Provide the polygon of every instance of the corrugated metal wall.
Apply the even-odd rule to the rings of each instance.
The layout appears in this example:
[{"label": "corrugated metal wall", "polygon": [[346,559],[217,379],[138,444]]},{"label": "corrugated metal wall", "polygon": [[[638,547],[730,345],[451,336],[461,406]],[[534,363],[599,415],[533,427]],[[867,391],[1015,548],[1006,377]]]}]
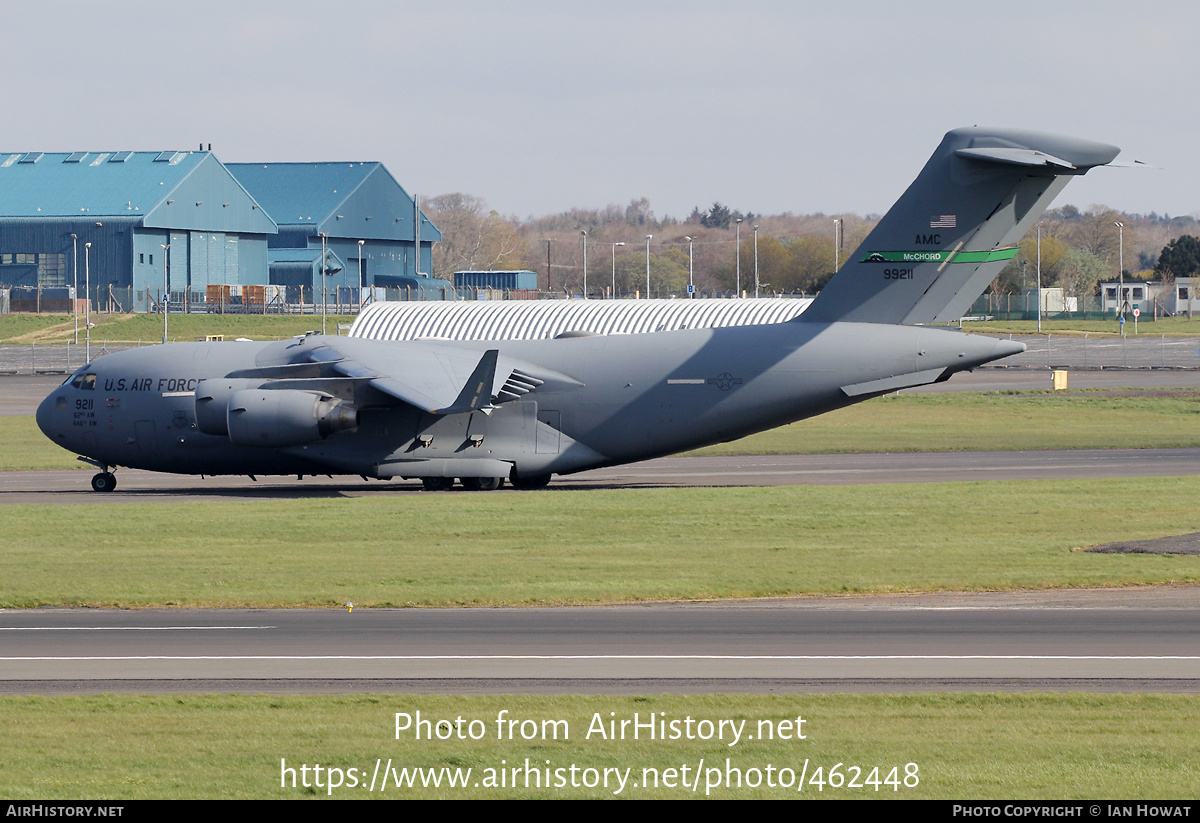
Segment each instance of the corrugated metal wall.
[{"label": "corrugated metal wall", "polygon": [[433,338],[468,340],[506,340],[551,338],[568,331],[585,331],[600,334],[622,334],[786,322],[797,316],[813,301],[807,298],[761,298],[757,299],[607,300],[560,300],[487,302],[379,303],[368,306],[354,322],[349,336],[386,340]]},{"label": "corrugated metal wall", "polygon": [[92,245],[87,256],[90,260],[91,282],[95,284],[126,286],[132,286],[133,230],[140,218],[11,218],[0,219],[0,253],[58,253],[67,255],[67,281],[73,283],[75,267],[70,233],[78,235],[78,275],[81,295],[85,278],[85,244],[90,241]]},{"label": "corrugated metal wall", "polygon": [[175,294],[180,294],[187,290],[188,286],[190,252],[189,247],[189,232],[171,232],[169,236],[170,240],[170,291]]}]

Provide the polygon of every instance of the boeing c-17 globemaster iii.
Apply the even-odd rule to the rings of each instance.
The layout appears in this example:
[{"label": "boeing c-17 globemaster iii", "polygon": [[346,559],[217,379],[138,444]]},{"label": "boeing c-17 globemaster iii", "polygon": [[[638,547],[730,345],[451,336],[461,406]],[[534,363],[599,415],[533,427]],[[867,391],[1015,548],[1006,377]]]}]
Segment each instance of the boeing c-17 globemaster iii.
[{"label": "boeing c-17 globemaster iii", "polygon": [[448,489],[457,478],[466,489],[495,489],[507,479],[517,488],[540,488],[556,475],[638,461],[741,437],[908,387],[944,381],[952,375],[1024,350],[1022,344],[925,325],[958,319],[1017,251],[1016,245],[1071,177],[1115,160],[1119,148],[1080,139],[1008,129],[962,128],[948,133],[921,173],[807,310],[789,322],[625,335],[595,335],[519,341],[382,341],[311,334],[277,342],[178,343],[115,353],[84,366],[47,397],[36,413],[45,436],[98,467],[92,489],[111,492],[117,466],[199,475],[360,475],[366,478],[419,478],[429,490]]}]

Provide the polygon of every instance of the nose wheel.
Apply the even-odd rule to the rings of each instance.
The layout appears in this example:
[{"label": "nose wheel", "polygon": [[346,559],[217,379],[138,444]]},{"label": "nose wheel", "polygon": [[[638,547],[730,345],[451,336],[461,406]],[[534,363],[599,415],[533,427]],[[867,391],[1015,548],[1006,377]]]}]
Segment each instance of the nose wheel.
[{"label": "nose wheel", "polygon": [[110,472],[104,471],[93,476],[91,483],[92,489],[97,492],[112,492],[116,487],[116,479],[114,474]]}]

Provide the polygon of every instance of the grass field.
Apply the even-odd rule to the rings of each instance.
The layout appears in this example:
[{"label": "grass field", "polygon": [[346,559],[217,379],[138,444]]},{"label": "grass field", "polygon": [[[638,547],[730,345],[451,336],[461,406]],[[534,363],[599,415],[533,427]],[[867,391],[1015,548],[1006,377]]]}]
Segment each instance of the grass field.
[{"label": "grass field", "polygon": [[[1117,336],[1121,334],[1120,322],[1112,319],[1104,321],[1043,319],[1041,334],[1106,334]],[[1200,336],[1200,315],[1190,322],[1186,316],[1160,319],[1149,323],[1144,317],[1139,319],[1138,330],[1140,334],[1156,336]],[[963,331],[992,335],[1009,334],[1039,334],[1037,320],[1021,321],[999,321],[971,321],[962,323]],[[1132,336],[1134,332],[1133,316],[1126,316],[1125,334]]]},{"label": "grass field", "polygon": [[1150,448],[1200,446],[1200,392],[1177,397],[1117,396],[1105,392],[1055,393],[1051,391],[1002,392],[891,395],[731,442],[698,450],[697,454],[744,454],[1004,450],[1027,450],[1072,448]]},{"label": "grass field", "polygon": [[1200,557],[1100,554],[1075,551],[1102,542],[1200,532],[1200,477],[1142,479],[769,488],[549,491],[523,495],[408,495],[388,497],[103,505],[5,505],[0,535],[0,607],[80,606],[151,607],[330,607],[352,601],[362,607],[576,604],[869,592],[981,590],[1200,582]]},{"label": "grass field", "polygon": [[[180,798],[368,798],[375,769],[458,769],[466,788],[415,787],[376,789],[374,797],[389,798],[688,798],[785,798],[1088,799],[1093,798],[1194,799],[1200,792],[1200,774],[1195,767],[1200,705],[1191,695],[940,694],[936,695],[646,696],[642,697],[530,696],[448,697],[395,695],[325,696],[0,697],[5,756],[0,772],[0,795],[9,800]],[[685,739],[601,739],[593,722],[633,719],[680,720],[745,721],[741,741]],[[396,713],[415,715],[428,720],[461,718],[481,739],[415,740],[412,731],[396,732]],[[497,740],[496,717],[505,709],[511,719],[537,721],[539,740]],[[541,787],[525,788],[525,761],[543,780]],[[782,720],[789,740],[763,740],[768,724],[778,732]],[[339,770],[317,784],[315,765]],[[561,722],[540,739],[543,720]]]},{"label": "grass field", "polygon": [[[244,337],[259,340],[281,339],[321,328],[320,312],[315,315],[171,315],[168,320],[168,334],[171,342],[191,341],[203,336],[220,334],[229,339]],[[74,318],[70,315],[39,315],[9,314],[0,316],[0,341],[6,344],[61,343],[74,339]],[[161,314],[93,314],[91,338],[94,346],[101,341],[118,344],[156,343],[162,340],[163,323]],[[353,323],[354,316],[328,314],[326,321],[327,333],[338,334],[338,324]]]},{"label": "grass field", "polygon": [[76,459],[77,455],[54,444],[38,429],[33,416],[0,416],[0,443],[5,444],[0,451],[0,471],[37,470],[91,468]]}]

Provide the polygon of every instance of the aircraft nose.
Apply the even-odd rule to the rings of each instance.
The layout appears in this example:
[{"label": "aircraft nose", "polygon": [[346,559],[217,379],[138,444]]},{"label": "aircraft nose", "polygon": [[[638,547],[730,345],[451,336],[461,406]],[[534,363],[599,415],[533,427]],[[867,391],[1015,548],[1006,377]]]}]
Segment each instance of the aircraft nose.
[{"label": "aircraft nose", "polygon": [[59,416],[55,414],[60,394],[65,402],[65,395],[57,391],[52,393],[43,400],[38,407],[35,414],[35,419],[38,426],[45,435],[52,440],[56,440],[56,435],[59,430],[56,419]]}]

